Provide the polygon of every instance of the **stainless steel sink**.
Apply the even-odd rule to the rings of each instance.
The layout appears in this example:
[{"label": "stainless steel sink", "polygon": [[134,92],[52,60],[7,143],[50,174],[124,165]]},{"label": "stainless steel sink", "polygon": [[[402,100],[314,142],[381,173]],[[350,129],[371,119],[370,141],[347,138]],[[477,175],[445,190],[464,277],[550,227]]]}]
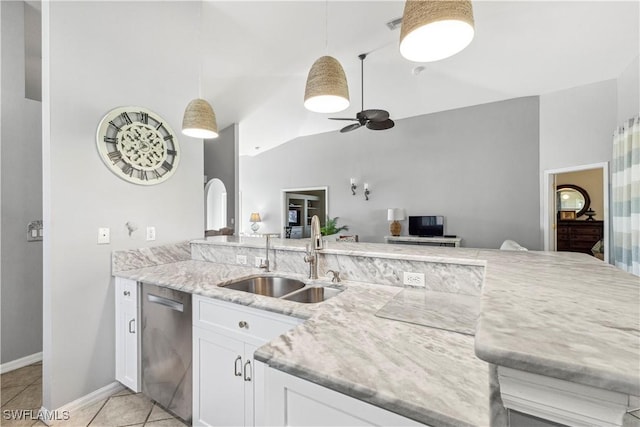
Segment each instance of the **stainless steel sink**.
[{"label": "stainless steel sink", "polygon": [[310,287],[303,290],[292,294],[285,297],[282,299],[303,303],[319,303],[339,294],[343,290],[334,288],[324,287]]},{"label": "stainless steel sink", "polygon": [[306,285],[299,280],[282,277],[266,276],[260,276],[242,280],[226,285],[221,285],[225,288],[267,296],[278,298],[302,288]]}]

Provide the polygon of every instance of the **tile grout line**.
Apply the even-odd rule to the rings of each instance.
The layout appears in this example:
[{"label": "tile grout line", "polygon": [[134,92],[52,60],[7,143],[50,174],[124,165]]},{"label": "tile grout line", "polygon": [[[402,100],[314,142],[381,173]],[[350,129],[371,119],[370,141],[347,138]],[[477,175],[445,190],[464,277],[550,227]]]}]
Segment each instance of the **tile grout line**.
[{"label": "tile grout line", "polygon": [[[6,402],[1,406],[1,408],[5,408],[7,404],[8,404],[20,396],[30,385],[25,385],[24,388],[13,397]],[[15,386],[18,387],[23,387],[21,386]]]},{"label": "tile grout line", "polygon": [[90,425],[95,419],[98,415],[104,408],[107,403],[113,396],[109,396],[104,402],[97,412],[94,415],[91,419],[86,425],[86,427],[90,426]]},{"label": "tile grout line", "polygon": [[146,425],[151,414],[156,405],[156,402],[152,400],[152,403],[151,408],[148,413],[143,423],[143,427],[146,426]]}]

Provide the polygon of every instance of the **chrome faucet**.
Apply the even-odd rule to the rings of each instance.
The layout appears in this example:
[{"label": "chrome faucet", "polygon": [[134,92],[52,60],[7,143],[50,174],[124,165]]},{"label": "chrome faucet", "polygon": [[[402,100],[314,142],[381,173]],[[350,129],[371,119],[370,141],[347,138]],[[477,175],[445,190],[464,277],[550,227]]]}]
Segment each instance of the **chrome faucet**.
[{"label": "chrome faucet", "polygon": [[266,255],[259,267],[260,269],[264,269],[267,272],[271,271],[270,270],[269,256],[270,244],[270,239],[272,235],[270,234],[266,234]]},{"label": "chrome faucet", "polygon": [[331,274],[332,276],[331,282],[333,283],[337,283],[341,282],[340,273],[339,271],[333,270],[329,270],[325,273],[328,274],[326,275]]},{"label": "chrome faucet", "polygon": [[319,218],[315,214],[311,220],[311,244],[307,246],[306,256],[304,258],[305,262],[309,262],[309,279],[318,279],[318,251],[323,249],[322,235],[321,235]]}]

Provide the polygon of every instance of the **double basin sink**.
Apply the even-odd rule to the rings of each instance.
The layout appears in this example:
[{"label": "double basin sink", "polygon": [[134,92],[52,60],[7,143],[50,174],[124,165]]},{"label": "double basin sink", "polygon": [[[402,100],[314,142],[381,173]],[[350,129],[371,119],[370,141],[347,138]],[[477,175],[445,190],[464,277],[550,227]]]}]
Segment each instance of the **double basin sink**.
[{"label": "double basin sink", "polygon": [[343,291],[338,289],[326,287],[306,287],[304,282],[294,279],[276,276],[258,276],[246,279],[220,286],[230,289],[292,301],[303,303],[318,303],[326,300]]}]

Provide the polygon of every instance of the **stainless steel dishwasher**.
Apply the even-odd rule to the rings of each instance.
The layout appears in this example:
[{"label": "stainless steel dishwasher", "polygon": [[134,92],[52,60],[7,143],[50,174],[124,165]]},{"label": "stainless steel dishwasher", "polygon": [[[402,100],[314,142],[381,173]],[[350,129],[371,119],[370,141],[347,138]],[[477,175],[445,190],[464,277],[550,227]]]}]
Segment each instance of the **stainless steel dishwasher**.
[{"label": "stainless steel dishwasher", "polygon": [[141,343],[142,391],[145,395],[190,424],[192,416],[192,323],[191,294],[149,284],[142,283],[142,324]]}]

